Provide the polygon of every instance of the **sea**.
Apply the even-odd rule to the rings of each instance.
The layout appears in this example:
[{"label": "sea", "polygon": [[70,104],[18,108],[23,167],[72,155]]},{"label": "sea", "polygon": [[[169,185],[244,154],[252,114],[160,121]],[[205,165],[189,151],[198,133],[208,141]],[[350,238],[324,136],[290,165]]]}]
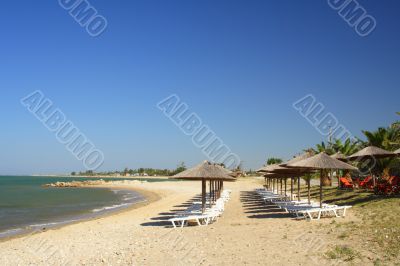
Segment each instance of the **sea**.
[{"label": "sea", "polygon": [[[59,182],[68,182],[75,181],[96,180],[96,179],[77,177],[51,177],[29,176],[0,176],[0,239],[9,237],[20,234],[32,233],[80,221],[94,218],[129,207],[140,202],[146,201],[146,198],[139,193],[131,190],[127,190],[100,188],[61,188],[43,187],[44,184]],[[129,178],[129,180],[138,180],[150,182],[162,182],[166,179],[149,178],[147,179],[139,179]],[[126,180],[126,178],[102,178],[105,180]]]}]

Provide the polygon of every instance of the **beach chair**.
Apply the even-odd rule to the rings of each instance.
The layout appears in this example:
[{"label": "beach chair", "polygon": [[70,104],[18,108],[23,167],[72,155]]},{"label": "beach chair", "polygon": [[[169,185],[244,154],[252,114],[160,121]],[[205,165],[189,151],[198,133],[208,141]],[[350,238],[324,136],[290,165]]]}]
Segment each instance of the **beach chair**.
[{"label": "beach chair", "polygon": [[174,228],[177,228],[178,226],[182,228],[186,225],[188,225],[189,221],[194,221],[196,222],[198,226],[207,226],[212,219],[213,219],[213,215],[211,214],[205,214],[201,215],[197,215],[181,216],[169,219],[168,222],[169,220],[172,224]]},{"label": "beach chair", "polygon": [[369,189],[373,187],[372,177],[370,176],[367,177],[359,183],[359,186],[360,188]]},{"label": "beach chair", "polygon": [[336,206],[333,205],[322,208],[312,208],[298,211],[298,218],[304,218],[311,221],[312,220],[318,220],[322,217],[334,217],[338,218],[340,217],[344,218],[346,214],[346,210],[352,207],[353,206]]},{"label": "beach chair", "polygon": [[340,180],[341,186],[340,184],[341,188],[352,189],[354,188],[354,185],[352,183],[351,184],[349,180],[344,177],[341,177]]}]

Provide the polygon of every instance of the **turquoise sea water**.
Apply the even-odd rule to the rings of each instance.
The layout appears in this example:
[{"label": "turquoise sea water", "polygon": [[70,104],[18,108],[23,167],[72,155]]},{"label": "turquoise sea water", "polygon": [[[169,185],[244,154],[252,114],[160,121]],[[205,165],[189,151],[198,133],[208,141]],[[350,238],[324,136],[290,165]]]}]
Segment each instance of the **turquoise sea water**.
[{"label": "turquoise sea water", "polygon": [[[61,225],[84,219],[95,217],[104,213],[117,210],[145,200],[145,198],[137,192],[124,190],[115,190],[99,188],[45,188],[41,185],[59,181],[61,182],[91,180],[95,180],[90,178],[48,177],[14,176],[0,176],[0,238],[22,233]],[[161,179],[156,179],[152,178],[145,181],[151,182],[164,181]],[[121,178],[110,178],[110,180],[125,180]]]}]

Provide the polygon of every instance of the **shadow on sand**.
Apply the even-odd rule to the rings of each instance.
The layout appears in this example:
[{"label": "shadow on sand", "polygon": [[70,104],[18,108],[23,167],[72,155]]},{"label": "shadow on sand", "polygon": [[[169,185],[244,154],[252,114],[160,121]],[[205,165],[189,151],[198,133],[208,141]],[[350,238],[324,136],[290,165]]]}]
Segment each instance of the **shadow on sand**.
[{"label": "shadow on sand", "polygon": [[146,222],[141,224],[141,226],[158,227],[170,228],[172,227],[171,222],[167,221],[170,219],[175,217],[186,209],[191,206],[193,201],[201,201],[201,195],[196,195],[196,196],[185,202],[181,204],[173,206],[173,209],[172,209],[167,212],[163,212],[159,213],[157,217],[154,217],[150,218],[151,222]]},{"label": "shadow on sand", "polygon": [[256,218],[260,219],[267,218],[287,218],[292,216],[279,208],[275,205],[270,203],[265,204],[264,202],[256,192],[252,191],[241,191],[240,199],[243,205],[244,210],[248,218]]}]

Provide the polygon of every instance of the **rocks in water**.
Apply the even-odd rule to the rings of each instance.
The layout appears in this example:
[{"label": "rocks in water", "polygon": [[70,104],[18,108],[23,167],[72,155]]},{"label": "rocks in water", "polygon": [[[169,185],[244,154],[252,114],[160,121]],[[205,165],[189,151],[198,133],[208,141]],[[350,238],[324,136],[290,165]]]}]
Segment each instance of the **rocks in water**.
[{"label": "rocks in water", "polygon": [[45,184],[44,187],[63,187],[67,188],[78,187],[92,186],[103,185],[107,184],[108,182],[101,179],[99,180],[95,180],[81,181],[63,182],[58,182],[49,184]]},{"label": "rocks in water", "polygon": [[116,185],[135,184],[147,182],[145,181],[131,180],[111,181],[106,181],[102,179],[97,180],[78,181],[66,182],[57,182],[43,185],[43,187],[47,187],[68,188],[74,188],[92,186],[114,185]]}]

